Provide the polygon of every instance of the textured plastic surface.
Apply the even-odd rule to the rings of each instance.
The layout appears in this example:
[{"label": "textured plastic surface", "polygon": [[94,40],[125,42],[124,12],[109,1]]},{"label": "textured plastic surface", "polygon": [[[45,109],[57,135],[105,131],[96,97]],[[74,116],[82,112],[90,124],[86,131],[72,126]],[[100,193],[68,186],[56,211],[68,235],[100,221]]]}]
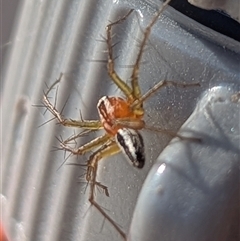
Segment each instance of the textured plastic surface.
[{"label": "textured plastic surface", "polygon": [[150,241],[158,240],[165,241],[185,241],[198,240],[212,241],[239,240],[239,213],[240,209],[239,204],[240,178],[239,180],[240,155],[240,129],[239,124],[240,96],[238,86],[223,86],[212,88],[206,92],[193,113],[179,131],[180,134],[189,138],[199,138],[199,140],[183,139],[175,138],[161,154],[149,174],[144,184],[135,209],[132,225],[130,231],[129,240]]},{"label": "textured plastic surface", "polygon": [[[114,49],[117,57],[117,70],[123,79],[128,80],[133,62],[138,51],[137,40],[141,38],[140,24],[143,28],[152,18],[157,6],[137,1],[121,1],[117,2],[102,0],[40,1],[23,1],[19,12],[19,16],[10,46],[8,57],[3,74],[4,86],[1,98],[2,120],[2,180],[1,200],[3,207],[3,220],[8,234],[11,240],[43,240],[120,241],[120,237],[116,232],[95,209],[89,207],[87,186],[80,177],[84,172],[81,168],[63,165],[64,155],[61,151],[51,152],[59,144],[56,137],[66,138],[73,134],[74,130],[55,125],[54,121],[38,127],[52,117],[43,109],[32,105],[40,104],[46,85],[50,86],[62,71],[64,75],[58,89],[57,105],[60,110],[68,100],[63,112],[66,117],[79,119],[79,108],[84,119],[98,119],[96,105],[100,97],[107,94],[116,95],[120,93],[108,78],[105,64],[92,61],[106,59],[106,46],[101,36],[105,34],[105,26],[112,20],[118,19],[132,8],[137,9],[139,14],[132,14],[126,22],[116,27],[114,40],[119,43]],[[162,79],[167,79],[201,83],[201,87],[182,90],[178,88],[164,88],[146,103],[146,120],[148,124],[177,131],[184,122],[191,114],[201,93],[215,86],[239,84],[239,54],[235,51],[240,48],[238,43],[216,33],[184,17],[169,7],[165,16],[160,19],[153,29],[140,71],[140,84],[144,92]],[[121,154],[102,161],[98,177],[100,181],[108,186],[110,194],[109,198],[97,192],[97,201],[107,210],[109,214],[127,233],[139,191],[152,164],[171,138],[160,133],[143,131],[148,162],[143,170],[139,171],[129,166],[125,159]],[[77,158],[72,157],[68,162],[84,163],[87,157]],[[79,144],[86,142],[96,134],[79,139]],[[54,90],[51,95],[54,102]],[[144,16],[142,20],[140,13]]]},{"label": "textured plastic surface", "polygon": [[240,13],[239,9],[240,5],[240,1],[238,0],[228,1],[230,0],[217,1],[219,0],[189,0],[190,3],[201,8],[208,9],[222,10],[225,14],[226,13],[232,17],[230,18],[232,18],[239,22],[240,18]]}]

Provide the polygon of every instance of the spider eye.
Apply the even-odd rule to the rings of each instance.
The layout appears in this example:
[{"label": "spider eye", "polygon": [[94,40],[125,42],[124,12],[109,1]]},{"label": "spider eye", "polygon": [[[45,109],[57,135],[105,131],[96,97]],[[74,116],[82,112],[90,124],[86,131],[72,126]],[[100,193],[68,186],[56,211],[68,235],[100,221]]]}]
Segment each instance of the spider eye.
[{"label": "spider eye", "polygon": [[119,129],[115,136],[116,141],[121,150],[126,156],[132,165],[138,168],[142,168],[144,165],[145,161],[144,146],[143,139],[139,132],[135,130],[131,129],[124,128],[120,129]]}]

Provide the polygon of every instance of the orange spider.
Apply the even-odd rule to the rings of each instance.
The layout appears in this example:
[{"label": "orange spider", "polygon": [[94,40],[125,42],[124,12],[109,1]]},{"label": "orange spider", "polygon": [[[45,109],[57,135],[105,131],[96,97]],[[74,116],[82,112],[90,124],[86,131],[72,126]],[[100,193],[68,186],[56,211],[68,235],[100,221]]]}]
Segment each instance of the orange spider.
[{"label": "orange spider", "polygon": [[[77,148],[72,148],[67,145],[70,139],[61,142],[61,148],[75,155],[82,155],[90,151],[94,151],[90,156],[86,164],[87,168],[86,179],[90,186],[90,193],[89,200],[92,205],[96,207],[121,235],[126,240],[126,235],[118,226],[114,221],[101,207],[94,199],[94,194],[95,186],[102,188],[107,196],[109,196],[107,187],[103,185],[96,180],[98,164],[99,161],[106,157],[113,155],[122,151],[133,166],[141,169],[144,165],[145,160],[143,139],[139,131],[147,126],[143,120],[144,114],[143,102],[159,89],[165,86],[175,86],[179,87],[196,86],[200,84],[189,84],[163,80],[161,81],[144,94],[142,94],[138,82],[139,68],[143,53],[144,48],[149,37],[152,26],[154,25],[158,18],[170,1],[166,1],[143,33],[143,37],[133,69],[131,77],[131,86],[124,82],[115,71],[111,33],[112,27],[122,22],[131,14],[132,10],[124,17],[106,26],[106,41],[108,49],[108,62],[107,66],[109,75],[111,79],[122,92],[126,98],[116,97],[111,97],[105,96],[100,99],[97,105],[100,120],[79,120],[65,119],[52,104],[47,97],[49,92],[60,79],[55,82],[44,96],[43,101],[45,107],[52,113],[59,123],[65,126],[81,128],[85,130],[95,130],[104,129],[106,133],[103,135]],[[70,140],[77,138],[77,135]]]}]

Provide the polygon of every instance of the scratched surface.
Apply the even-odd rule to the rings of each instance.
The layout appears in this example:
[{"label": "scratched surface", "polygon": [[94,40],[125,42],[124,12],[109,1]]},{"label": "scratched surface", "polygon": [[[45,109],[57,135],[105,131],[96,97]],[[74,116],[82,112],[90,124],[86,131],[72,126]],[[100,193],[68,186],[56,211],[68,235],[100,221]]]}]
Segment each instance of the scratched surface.
[{"label": "scratched surface", "polygon": [[[127,1],[91,0],[81,1],[77,0],[65,1],[47,0],[49,1],[26,1],[20,10],[18,25],[14,33],[3,75],[3,92],[1,100],[2,116],[2,174],[1,200],[3,207],[3,220],[10,240],[43,240],[120,241],[121,237],[94,208],[89,208],[88,197],[88,190],[81,176],[84,172],[82,168],[65,165],[61,166],[64,160],[64,153],[60,151],[52,151],[58,144],[57,137],[67,138],[77,131],[56,125],[53,121],[40,127],[38,126],[51,119],[51,115],[41,108],[32,106],[40,104],[45,89],[59,77],[60,71],[65,74],[58,88],[57,106],[60,110],[67,100],[63,115],[75,119],[80,118],[79,109],[85,119],[97,119],[96,103],[104,94],[115,95],[120,93],[108,78],[105,64],[94,60],[106,60],[105,45],[101,36],[105,36],[105,27],[110,20],[114,20],[122,16],[132,8],[138,10],[138,14],[134,14],[123,24],[116,27],[114,31],[117,44],[115,51],[117,58],[118,73],[127,80],[138,49],[137,42],[141,37],[141,30],[151,19],[156,9],[153,1],[147,3],[132,0],[130,6]],[[167,79],[200,83],[202,87],[195,89],[166,88],[146,102],[146,120],[150,125],[177,131],[194,110],[202,94],[210,88],[233,85],[239,90],[239,53],[235,53],[239,44],[182,16],[170,7],[162,19],[158,21],[150,37],[150,42],[145,50],[143,62],[140,71],[140,83],[144,93],[161,79]],[[130,166],[121,154],[102,161],[98,179],[109,187],[110,197],[97,192],[97,200],[126,233],[129,229],[137,197],[147,174],[160,153],[167,145],[171,137],[150,131],[143,132],[146,149],[147,162],[144,170],[137,170]],[[86,157],[69,158],[67,162],[84,163]],[[96,135],[95,134],[79,139],[79,144],[89,141]],[[53,91],[52,99],[54,102],[55,95]]]}]

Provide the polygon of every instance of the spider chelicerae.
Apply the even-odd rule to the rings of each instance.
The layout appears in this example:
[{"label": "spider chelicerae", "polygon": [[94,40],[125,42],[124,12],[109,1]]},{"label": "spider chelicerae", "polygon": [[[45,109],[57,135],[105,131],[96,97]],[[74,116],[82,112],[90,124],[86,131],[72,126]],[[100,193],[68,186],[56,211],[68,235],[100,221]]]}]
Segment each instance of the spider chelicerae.
[{"label": "spider chelicerae", "polygon": [[[158,18],[170,1],[165,2],[144,31],[142,40],[139,46],[139,50],[130,78],[131,82],[130,85],[121,79],[115,70],[115,64],[113,56],[112,30],[113,26],[120,24],[134,11],[129,11],[126,15],[118,20],[107,25],[106,30],[106,41],[108,53],[108,60],[107,67],[110,78],[123,94],[125,98],[114,96],[104,96],[98,102],[97,107],[99,115],[99,120],[74,120],[65,118],[49,100],[48,95],[55,85],[60,81],[62,74],[58,80],[52,85],[44,95],[43,100],[44,105],[53,115],[57,119],[58,123],[64,126],[79,128],[83,130],[81,134],[60,142],[60,148],[74,155],[82,155],[86,153],[92,152],[86,163],[87,170],[85,178],[90,188],[89,197],[89,201],[113,226],[126,241],[126,235],[112,219],[95,200],[94,192],[96,187],[102,188],[105,194],[109,196],[108,188],[96,180],[99,161],[105,158],[120,152],[124,153],[128,161],[134,166],[138,168],[142,168],[145,162],[144,145],[143,139],[139,131],[147,127],[144,121],[144,101],[161,88],[165,86],[187,87],[190,86],[199,86],[199,83],[183,83],[167,80],[163,80],[159,82],[143,95],[139,86],[139,69],[143,53],[151,31],[152,26],[154,25]],[[77,148],[73,148],[69,145],[69,141],[75,139],[89,131],[97,131],[104,128],[105,134]]]}]

